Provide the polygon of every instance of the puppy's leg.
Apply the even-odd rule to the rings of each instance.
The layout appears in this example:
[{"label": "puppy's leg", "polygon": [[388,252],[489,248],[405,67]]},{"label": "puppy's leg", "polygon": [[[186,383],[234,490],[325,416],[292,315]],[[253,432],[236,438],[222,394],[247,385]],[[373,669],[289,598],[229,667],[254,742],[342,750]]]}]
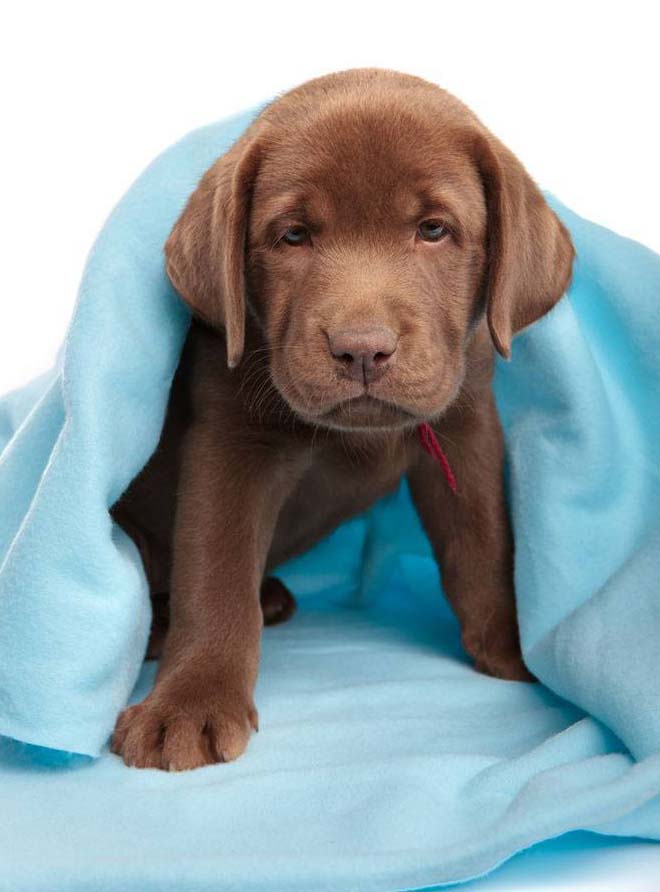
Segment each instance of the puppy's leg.
[{"label": "puppy's leg", "polygon": [[475,661],[476,668],[487,674],[506,679],[533,680],[521,658],[513,582],[513,546],[503,490],[503,440],[493,398],[490,392],[479,401],[478,408],[450,411],[439,429],[439,439],[457,478],[458,493],[452,493],[439,466],[422,451],[408,471],[411,494],[440,566],[444,590],[460,622],[463,646]]},{"label": "puppy's leg", "polygon": [[[282,582],[275,577],[266,577],[261,585],[260,599],[264,625],[274,625],[288,621],[296,611],[296,602],[294,596]],[[166,636],[169,625],[169,592],[152,594],[152,622],[145,660],[157,660],[161,657]]]},{"label": "puppy's leg", "polygon": [[258,720],[252,696],[257,674],[262,617],[260,590],[268,551],[280,506],[297,480],[295,461],[261,445],[224,444],[211,424],[198,422],[189,429],[184,440],[179,493],[175,522],[170,604],[170,626],[155,687],[144,701],[123,711],[117,723],[111,747],[128,765],[178,770],[234,759],[242,753]]}]

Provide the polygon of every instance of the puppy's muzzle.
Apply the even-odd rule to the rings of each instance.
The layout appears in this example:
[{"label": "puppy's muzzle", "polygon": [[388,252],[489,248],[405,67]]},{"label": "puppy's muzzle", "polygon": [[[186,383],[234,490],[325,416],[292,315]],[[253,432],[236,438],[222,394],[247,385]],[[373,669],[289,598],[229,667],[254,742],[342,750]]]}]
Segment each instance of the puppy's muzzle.
[{"label": "puppy's muzzle", "polygon": [[385,327],[364,329],[342,329],[328,334],[328,343],[330,352],[342,376],[362,382],[366,385],[378,381],[395,362],[398,338],[395,332]]}]

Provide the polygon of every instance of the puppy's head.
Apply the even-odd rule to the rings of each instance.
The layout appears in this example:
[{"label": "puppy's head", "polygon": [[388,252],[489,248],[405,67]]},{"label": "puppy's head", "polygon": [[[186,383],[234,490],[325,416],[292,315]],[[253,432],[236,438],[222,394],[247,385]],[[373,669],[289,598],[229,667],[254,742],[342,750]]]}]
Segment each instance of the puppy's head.
[{"label": "puppy's head", "polygon": [[573,251],[569,236],[519,162],[460,102],[434,85],[415,77],[377,69],[347,71],[308,82],[273,102],[202,179],[166,244],[168,273],[178,291],[200,317],[226,332],[228,364],[235,367],[243,355],[246,320],[260,327],[268,349],[272,381],[293,410],[308,421],[330,427],[377,428],[403,426],[440,415],[458,395],[465,373],[467,350],[478,327],[487,325],[496,350],[508,358],[513,335],[545,314],[562,295],[570,279]]}]

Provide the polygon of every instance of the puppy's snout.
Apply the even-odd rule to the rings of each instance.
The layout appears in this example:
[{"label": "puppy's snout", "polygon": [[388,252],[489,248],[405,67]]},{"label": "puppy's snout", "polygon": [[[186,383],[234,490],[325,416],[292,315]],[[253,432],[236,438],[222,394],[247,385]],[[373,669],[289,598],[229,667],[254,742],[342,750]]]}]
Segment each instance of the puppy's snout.
[{"label": "puppy's snout", "polygon": [[330,352],[345,373],[352,379],[362,381],[367,384],[377,380],[393,363],[396,351],[398,338],[394,331],[385,327],[365,329],[346,329],[328,334]]}]

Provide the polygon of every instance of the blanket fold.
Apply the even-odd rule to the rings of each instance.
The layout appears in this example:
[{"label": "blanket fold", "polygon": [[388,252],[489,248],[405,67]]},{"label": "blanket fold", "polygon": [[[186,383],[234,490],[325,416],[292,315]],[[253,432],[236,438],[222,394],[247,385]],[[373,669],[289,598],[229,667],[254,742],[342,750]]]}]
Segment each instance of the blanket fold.
[{"label": "blanket fold", "polygon": [[[506,438],[508,491],[516,542],[516,591],[524,656],[542,685],[502,682],[476,674],[461,650],[457,625],[443,598],[431,553],[405,488],[343,526],[312,551],[281,568],[280,575],[300,599],[300,611],[289,625],[266,630],[257,699],[262,731],[239,762],[181,775],[127,769],[105,746],[117,714],[131,696],[142,697],[152,681],[154,667],[141,668],[151,618],[147,586],[136,546],[110,519],[109,508],[152,454],[190,317],[165,277],[162,244],[201,174],[241,133],[260,107],[194,132],[159,156],[115,208],[90,254],[66,340],[52,371],[0,401],[0,654],[0,776],[5,804],[0,821],[0,889],[178,889],[251,890],[334,889],[391,890],[460,881],[484,872],[522,848],[572,829],[660,837],[660,257],[578,216],[549,195],[549,200],[571,232],[577,251],[572,287],[550,314],[516,339],[511,362],[498,361],[495,387]],[[37,838],[42,846],[38,861],[30,855]]]}]

